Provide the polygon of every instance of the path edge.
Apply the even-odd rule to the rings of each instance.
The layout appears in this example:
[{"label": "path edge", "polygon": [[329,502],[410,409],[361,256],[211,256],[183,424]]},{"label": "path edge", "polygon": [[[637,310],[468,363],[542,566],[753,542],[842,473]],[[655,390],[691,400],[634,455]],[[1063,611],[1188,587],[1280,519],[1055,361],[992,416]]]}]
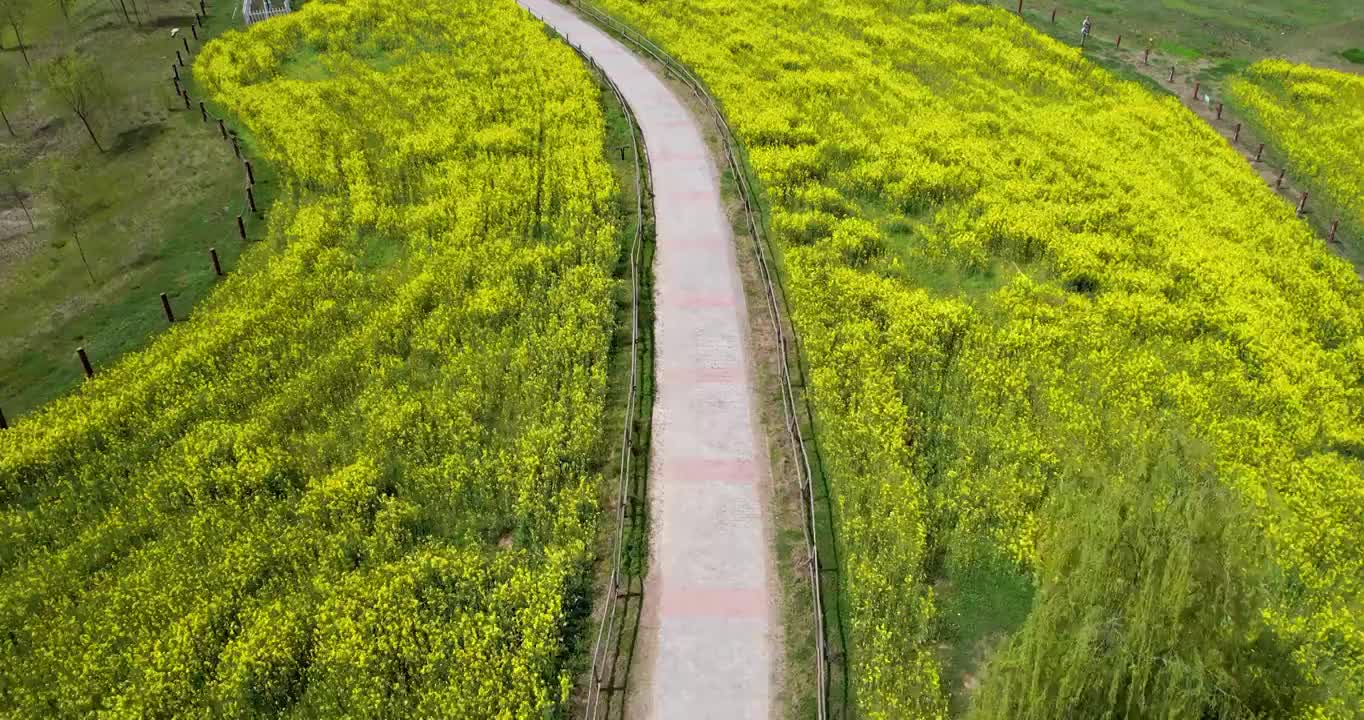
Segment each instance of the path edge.
[{"label": "path edge", "polygon": [[[585,0],[556,0],[605,32],[629,44],[666,69],[669,78],[678,80],[690,89],[713,120],[726,156],[719,170],[733,173],[759,267],[768,314],[778,344],[779,378],[785,426],[802,502],[809,586],[814,600],[812,610],[816,641],[816,713],[818,720],[826,720],[838,709],[837,717],[851,717],[845,597],[841,589],[841,553],[837,530],[838,523],[817,439],[815,411],[808,398],[808,377],[803,348],[790,315],[783,271],[768,231],[766,209],[745,149],[732,129],[721,106],[704,83],[685,65],[633,27]],[[840,698],[837,709],[831,695],[835,689]]]}]

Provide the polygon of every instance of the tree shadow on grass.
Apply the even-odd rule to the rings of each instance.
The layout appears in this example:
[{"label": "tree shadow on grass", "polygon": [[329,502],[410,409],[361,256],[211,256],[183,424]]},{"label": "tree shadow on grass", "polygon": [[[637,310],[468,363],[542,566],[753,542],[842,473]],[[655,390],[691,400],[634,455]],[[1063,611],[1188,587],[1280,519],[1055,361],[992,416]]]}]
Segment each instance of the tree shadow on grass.
[{"label": "tree shadow on grass", "polygon": [[189,32],[187,27],[195,22],[195,16],[191,15],[171,15],[156,18],[145,23],[149,26],[159,28],[183,28],[185,32]]},{"label": "tree shadow on grass", "polygon": [[119,133],[111,149],[112,154],[121,154],[130,153],[148,146],[166,130],[164,124],[158,122],[140,125],[123,131]]}]

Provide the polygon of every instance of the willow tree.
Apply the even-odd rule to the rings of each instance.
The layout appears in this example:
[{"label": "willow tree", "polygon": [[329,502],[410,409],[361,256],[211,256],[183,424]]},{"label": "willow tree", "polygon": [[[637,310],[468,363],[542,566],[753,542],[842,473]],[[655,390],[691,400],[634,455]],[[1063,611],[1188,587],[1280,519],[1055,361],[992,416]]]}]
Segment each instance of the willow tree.
[{"label": "willow tree", "polygon": [[1119,469],[1121,474],[1086,479],[1053,494],[1049,527],[1039,548],[1042,561],[1038,571],[1039,593],[1026,623],[990,662],[970,717],[974,720],[1066,718],[1202,718],[1206,720],[1289,716],[1306,691],[1289,655],[1259,618],[1273,580],[1263,538],[1237,494],[1220,483],[1205,452],[1178,438],[1168,438],[1158,447],[1132,452],[1137,461]]}]

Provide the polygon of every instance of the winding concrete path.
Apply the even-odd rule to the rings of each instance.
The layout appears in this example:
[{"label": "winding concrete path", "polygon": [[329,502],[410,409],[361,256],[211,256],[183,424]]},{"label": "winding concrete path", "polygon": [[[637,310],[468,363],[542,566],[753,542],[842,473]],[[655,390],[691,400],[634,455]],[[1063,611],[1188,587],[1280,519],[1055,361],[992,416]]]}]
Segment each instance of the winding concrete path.
[{"label": "winding concrete path", "polygon": [[652,536],[639,647],[625,717],[631,720],[767,719],[773,715],[778,629],[773,578],[775,572],[767,506],[770,484],[768,457],[757,431],[746,305],[737,262],[735,242],[721,197],[720,176],[696,117],[655,72],[620,43],[567,8],[549,0],[517,0],[591,58],[616,82],[638,119],[648,149],[654,190],[657,239],[655,270],[657,396],[654,404],[650,494]]}]

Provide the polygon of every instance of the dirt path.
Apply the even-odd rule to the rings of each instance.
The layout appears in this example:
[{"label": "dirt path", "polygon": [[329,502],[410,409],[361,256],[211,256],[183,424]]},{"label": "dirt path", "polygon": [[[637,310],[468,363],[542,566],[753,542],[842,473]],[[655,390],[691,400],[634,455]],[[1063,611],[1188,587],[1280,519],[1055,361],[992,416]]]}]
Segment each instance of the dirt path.
[{"label": "dirt path", "polygon": [[650,507],[652,534],[637,657],[625,718],[635,719],[769,718],[773,711],[779,625],[772,588],[775,571],[767,504],[770,493],[769,467],[755,419],[755,387],[745,299],[730,225],[722,201],[720,175],[697,120],[682,101],[650,68],[618,42],[565,7],[548,0],[518,1],[595,61],[614,80],[637,116],[650,156],[657,227],[655,362],[658,383],[653,416]]}]

